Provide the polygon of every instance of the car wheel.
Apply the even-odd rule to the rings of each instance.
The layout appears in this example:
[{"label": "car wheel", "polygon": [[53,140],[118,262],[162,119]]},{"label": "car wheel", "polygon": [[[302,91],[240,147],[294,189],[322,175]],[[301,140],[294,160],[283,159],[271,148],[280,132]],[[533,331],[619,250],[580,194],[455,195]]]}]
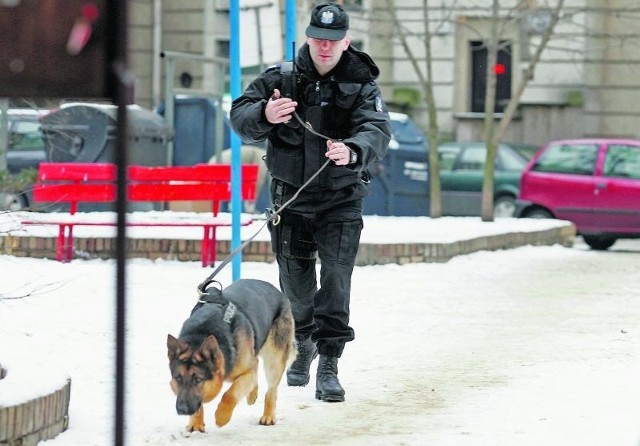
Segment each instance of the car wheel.
[{"label": "car wheel", "polygon": [[549,219],[554,218],[552,214],[548,211],[544,209],[536,208],[538,209],[533,209],[527,212],[524,216],[526,218]]},{"label": "car wheel", "polygon": [[21,193],[13,192],[4,192],[0,194],[0,207],[2,210],[13,211],[18,211],[26,208],[27,204],[25,199]]},{"label": "car wheel", "polygon": [[586,235],[582,238],[589,247],[594,250],[607,250],[616,242],[615,238],[600,236],[586,236]]},{"label": "car wheel", "polygon": [[503,196],[498,198],[494,201],[494,217],[514,217],[516,209],[515,201],[514,197],[507,196]]}]

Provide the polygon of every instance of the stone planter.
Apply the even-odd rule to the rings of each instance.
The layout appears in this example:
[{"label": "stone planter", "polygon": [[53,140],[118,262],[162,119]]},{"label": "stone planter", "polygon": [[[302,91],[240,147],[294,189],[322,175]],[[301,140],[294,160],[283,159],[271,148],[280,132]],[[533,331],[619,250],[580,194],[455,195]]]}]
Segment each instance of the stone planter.
[{"label": "stone planter", "polygon": [[[49,394],[12,406],[0,407],[0,446],[34,446],[41,441],[51,439],[68,428],[68,412],[71,381],[67,380],[65,385]],[[0,379],[4,378],[10,370],[3,369],[0,365]]]}]

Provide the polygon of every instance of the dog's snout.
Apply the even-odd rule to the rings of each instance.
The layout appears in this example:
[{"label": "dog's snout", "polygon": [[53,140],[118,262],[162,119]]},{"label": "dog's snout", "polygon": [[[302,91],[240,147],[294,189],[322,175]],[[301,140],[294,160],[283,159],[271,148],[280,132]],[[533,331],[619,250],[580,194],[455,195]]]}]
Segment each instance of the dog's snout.
[{"label": "dog's snout", "polygon": [[187,399],[183,398],[178,398],[176,402],[176,410],[179,415],[193,415],[198,409],[200,405],[200,402],[196,403]]}]

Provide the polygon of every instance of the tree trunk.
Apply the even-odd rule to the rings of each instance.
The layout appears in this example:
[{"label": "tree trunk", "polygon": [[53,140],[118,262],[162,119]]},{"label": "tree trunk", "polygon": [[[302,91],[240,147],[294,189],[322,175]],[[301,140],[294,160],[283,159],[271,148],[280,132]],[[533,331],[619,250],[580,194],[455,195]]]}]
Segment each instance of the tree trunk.
[{"label": "tree trunk", "polygon": [[482,193],[481,217],[482,221],[489,222],[494,221],[493,208],[493,199],[495,160],[497,145],[494,141],[494,135],[495,123],[494,119],[496,88],[497,81],[495,67],[497,60],[498,47],[499,43],[498,38],[498,22],[499,0],[493,0],[492,10],[491,31],[490,39],[487,43],[488,54],[486,71],[487,77],[484,118],[485,134],[485,140],[487,143],[487,148]]}]

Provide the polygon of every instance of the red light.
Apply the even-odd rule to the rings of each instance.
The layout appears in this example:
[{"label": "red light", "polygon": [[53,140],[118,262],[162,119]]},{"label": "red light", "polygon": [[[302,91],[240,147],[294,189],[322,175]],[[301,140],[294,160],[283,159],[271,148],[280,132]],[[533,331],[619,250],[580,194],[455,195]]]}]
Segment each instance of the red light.
[{"label": "red light", "polygon": [[92,24],[99,18],[99,9],[95,3],[86,3],[81,6],[80,15],[77,19],[72,29],[67,42],[67,52],[73,56],[77,56],[82,51],[89,41],[93,31],[93,27]]},{"label": "red light", "polygon": [[506,73],[506,66],[503,64],[499,63],[494,65],[494,73],[497,75],[501,75]]},{"label": "red light", "polygon": [[92,3],[85,3],[81,8],[81,16],[90,22],[94,22],[99,16],[99,9],[96,4]]}]

